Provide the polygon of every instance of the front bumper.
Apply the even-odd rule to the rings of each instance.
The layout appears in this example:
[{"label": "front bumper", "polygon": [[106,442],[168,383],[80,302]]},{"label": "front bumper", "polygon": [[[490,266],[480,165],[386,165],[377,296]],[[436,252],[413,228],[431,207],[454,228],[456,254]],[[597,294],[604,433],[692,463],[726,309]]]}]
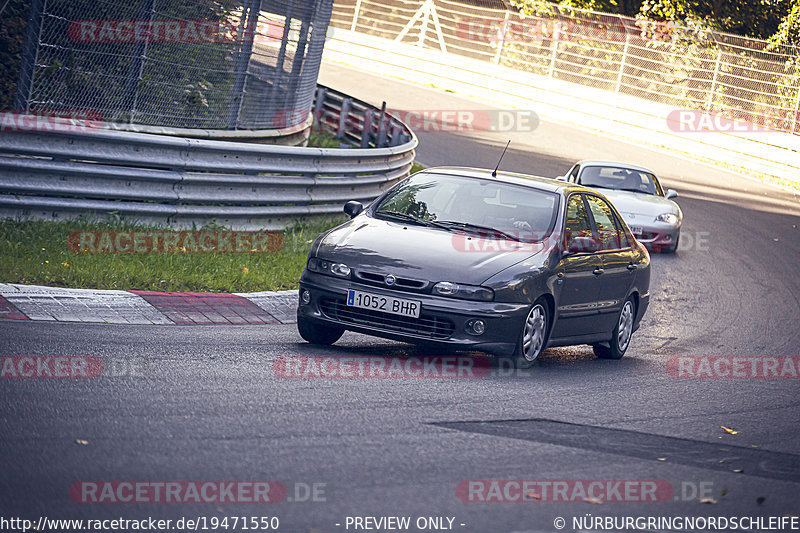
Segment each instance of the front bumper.
[{"label": "front bumper", "polygon": [[[298,318],[362,333],[407,342],[422,343],[447,349],[479,350],[502,356],[511,355],[514,351],[529,305],[492,302],[479,302],[442,297],[415,292],[393,290],[382,287],[310,272],[305,270],[300,281],[301,293],[304,289],[310,291],[311,299],[308,305],[298,301]],[[421,302],[421,313],[419,319],[345,306],[346,295],[349,289],[413,300]],[[486,325],[486,330],[481,336],[468,332],[467,324],[471,319],[482,319]]]},{"label": "front bumper", "polygon": [[673,226],[665,224],[661,225],[641,226],[642,230],[640,234],[634,234],[637,240],[643,244],[649,249],[667,247],[673,244],[678,237],[680,230],[680,226]]}]

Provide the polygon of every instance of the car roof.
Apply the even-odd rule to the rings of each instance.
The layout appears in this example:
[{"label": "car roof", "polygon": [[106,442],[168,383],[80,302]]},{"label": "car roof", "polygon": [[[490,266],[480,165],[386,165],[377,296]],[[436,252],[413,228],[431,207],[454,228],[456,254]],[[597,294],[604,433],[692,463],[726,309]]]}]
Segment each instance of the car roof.
[{"label": "car roof", "polygon": [[593,160],[582,160],[577,163],[582,167],[587,166],[603,166],[625,168],[627,169],[640,171],[655,175],[655,172],[645,167],[640,166],[627,163],[617,162],[613,161]]},{"label": "car roof", "polygon": [[565,194],[574,190],[578,190],[590,192],[597,192],[592,189],[579,185],[544,177],[504,171],[497,171],[496,176],[492,176],[492,170],[468,167],[447,166],[443,167],[433,167],[425,169],[423,173],[470,177],[488,179],[498,181],[505,183],[521,185],[547,191]]}]

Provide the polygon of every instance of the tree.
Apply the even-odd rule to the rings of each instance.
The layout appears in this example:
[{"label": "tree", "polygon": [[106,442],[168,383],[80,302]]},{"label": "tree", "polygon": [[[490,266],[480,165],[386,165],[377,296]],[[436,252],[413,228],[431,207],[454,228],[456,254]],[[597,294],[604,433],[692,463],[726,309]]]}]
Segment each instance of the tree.
[{"label": "tree", "polygon": [[783,45],[792,45],[800,47],[800,0],[794,0],[791,10],[783,19],[780,24],[777,31],[769,38],[776,46]]},{"label": "tree", "polygon": [[773,35],[778,29],[781,22],[790,12],[793,3],[797,5],[797,0],[746,0],[742,1],[718,0],[644,0],[639,11],[639,18],[661,21],[668,21],[692,27],[700,26],[750,37],[766,39]]}]

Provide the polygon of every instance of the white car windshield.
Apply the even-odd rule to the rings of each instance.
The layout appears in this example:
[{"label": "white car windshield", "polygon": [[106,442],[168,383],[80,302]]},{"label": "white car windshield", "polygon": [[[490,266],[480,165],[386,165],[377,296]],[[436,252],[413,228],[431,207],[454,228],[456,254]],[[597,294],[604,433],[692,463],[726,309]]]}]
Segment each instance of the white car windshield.
[{"label": "white car windshield", "polygon": [[661,189],[655,176],[647,172],[620,167],[604,166],[585,166],[580,174],[579,183],[584,186],[637,192],[646,194],[663,196]]}]

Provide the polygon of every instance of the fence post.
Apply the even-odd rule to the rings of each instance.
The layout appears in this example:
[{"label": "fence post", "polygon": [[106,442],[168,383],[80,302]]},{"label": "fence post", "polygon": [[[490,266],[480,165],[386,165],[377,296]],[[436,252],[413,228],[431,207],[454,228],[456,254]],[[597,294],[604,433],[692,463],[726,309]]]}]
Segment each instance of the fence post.
[{"label": "fence post", "polygon": [[342,100],[342,102],[339,117],[338,126],[336,135],[337,139],[344,139],[346,132],[346,128],[348,121],[349,113],[351,105],[351,101],[348,97]]},{"label": "fence post", "polygon": [[364,120],[362,127],[361,148],[368,148],[371,136],[373,122],[373,118],[374,114],[372,109],[368,109],[365,113]]},{"label": "fence post", "polygon": [[358,17],[360,10],[362,0],[357,0],[355,6],[354,13],[351,25],[350,31],[356,31]]},{"label": "fence post", "polygon": [[226,124],[227,129],[236,129],[239,124],[239,116],[243,99],[243,95],[248,68],[254,42],[259,12],[260,0],[251,0],[241,48],[237,58],[235,69],[236,74]]},{"label": "fence post", "polygon": [[798,115],[800,115],[800,88],[798,88],[794,112],[792,116],[791,134],[794,134],[796,128],[798,124]]},{"label": "fence post", "polygon": [[721,48],[718,52],[715,64],[709,95],[706,107],[708,112],[711,112],[712,110],[713,99],[717,81],[722,53]]},{"label": "fence post", "polygon": [[31,96],[35,66],[38,55],[38,45],[40,41],[42,22],[42,14],[44,6],[44,0],[31,0],[29,16],[21,59],[20,72],[18,81],[14,107],[17,111],[29,111],[30,100]]},{"label": "fence post", "polygon": [[548,74],[548,76],[552,78],[554,74],[555,67],[555,63],[557,59],[558,47],[560,35],[560,23],[556,22],[554,26],[553,42],[553,46],[551,55],[551,59]]},{"label": "fence post", "polygon": [[153,30],[152,24],[155,9],[154,0],[149,0],[142,3],[139,13],[139,21],[143,20],[147,15],[148,23],[148,30],[144,42],[137,42],[128,70],[125,95],[125,108],[129,113],[128,123],[133,125],[138,102],[139,84],[142,78],[143,68],[150,37]]},{"label": "fence post", "polygon": [[499,62],[504,44],[508,26],[509,20],[509,11],[506,11],[504,17],[501,30],[497,44],[497,49],[495,55],[493,59],[494,64],[499,64]]},{"label": "fence post", "polygon": [[620,68],[619,70],[615,88],[615,92],[619,92],[620,90],[624,73],[624,70],[627,59],[629,46],[630,42],[630,37],[626,30],[625,42],[620,63]]}]

